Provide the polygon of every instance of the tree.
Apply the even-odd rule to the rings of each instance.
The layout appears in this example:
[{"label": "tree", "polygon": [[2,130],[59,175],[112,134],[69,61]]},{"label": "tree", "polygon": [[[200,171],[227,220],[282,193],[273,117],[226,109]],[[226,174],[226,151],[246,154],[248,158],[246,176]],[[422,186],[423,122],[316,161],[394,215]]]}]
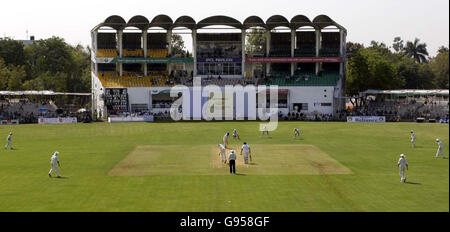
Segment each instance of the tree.
[{"label": "tree", "polygon": [[16,66],[12,64],[10,64],[6,66],[5,62],[1,59],[0,60],[0,89],[7,90],[15,91],[18,90],[22,90],[22,83],[25,79],[26,78],[26,74],[24,66]]},{"label": "tree", "polygon": [[400,88],[405,82],[397,75],[395,65],[390,61],[394,58],[391,58],[392,54],[385,52],[386,47],[377,43],[373,43],[371,48],[362,48],[355,52],[352,59],[347,60],[347,94],[354,96],[369,89],[391,89]]},{"label": "tree", "polygon": [[178,54],[184,56],[186,56],[187,51],[185,46],[184,41],[181,35],[177,34],[172,34],[171,40],[172,46],[172,54]]},{"label": "tree", "polygon": [[392,46],[395,51],[395,52],[399,53],[403,52],[404,48],[404,41],[400,38],[402,37],[395,37],[393,43],[393,45]]},{"label": "tree", "polygon": [[427,56],[429,55],[427,51],[427,47],[426,43],[420,43],[420,41],[417,37],[414,41],[415,42],[408,41],[404,49],[404,52],[406,56],[414,59],[416,61],[414,62],[420,63],[427,62]]},{"label": "tree", "polygon": [[3,38],[5,39],[0,38],[0,58],[3,59],[4,63],[7,65],[11,64],[16,65],[23,65],[24,63],[24,44],[19,41],[13,40],[9,38]]},{"label": "tree", "polygon": [[438,51],[438,52],[437,56],[430,61],[430,67],[435,77],[434,81],[434,85],[438,88],[443,89],[449,89],[449,49],[446,47],[441,47]]},{"label": "tree", "polygon": [[347,59],[351,59],[353,55],[354,54],[364,47],[363,45],[359,43],[347,42],[346,47],[346,49]]},{"label": "tree", "polygon": [[261,29],[254,28],[248,35],[246,39],[247,39],[246,43],[245,52],[250,56],[256,55],[261,55],[265,54],[266,45],[266,41],[265,30]]},{"label": "tree", "polygon": [[403,57],[397,64],[396,62],[397,75],[406,82],[402,87],[408,89],[430,89],[434,88],[433,79],[434,81],[434,74],[430,67],[427,63],[420,63],[422,64],[417,63],[412,59],[407,57]]}]

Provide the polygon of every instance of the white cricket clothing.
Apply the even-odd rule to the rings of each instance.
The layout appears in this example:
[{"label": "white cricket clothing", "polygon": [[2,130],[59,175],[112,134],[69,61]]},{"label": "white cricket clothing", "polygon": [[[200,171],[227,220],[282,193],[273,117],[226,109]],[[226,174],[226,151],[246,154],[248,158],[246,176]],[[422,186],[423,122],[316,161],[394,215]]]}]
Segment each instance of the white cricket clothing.
[{"label": "white cricket clothing", "polygon": [[441,141],[438,141],[438,149],[436,154],[436,158],[439,157],[440,154],[444,159],[445,157],[445,155],[443,153],[444,147]]},{"label": "white cricket clothing", "polygon": [[12,138],[12,136],[10,133],[7,137],[6,142],[7,140],[6,146],[5,144],[5,148],[6,150],[9,146],[12,150],[13,149],[12,140],[11,142]]},{"label": "white cricket clothing", "polygon": [[412,142],[414,142],[416,139],[416,135],[417,134],[413,133],[412,132],[411,137]]},{"label": "white cricket clothing", "polygon": [[58,164],[57,164],[59,160],[57,155],[55,153],[51,158],[51,168],[49,172],[49,175],[51,175],[53,171],[54,172],[56,173],[57,177],[60,177],[60,175],[58,171]]},{"label": "white cricket clothing", "polygon": [[248,144],[244,144],[242,147],[244,154],[249,154],[250,150],[250,146],[249,148]]},{"label": "white cricket clothing", "polygon": [[236,154],[234,153],[230,153],[229,156],[229,160],[236,160]]},{"label": "white cricket clothing", "polygon": [[399,168],[399,173],[401,177],[401,182],[405,182],[406,180],[405,171],[408,164],[408,162],[406,158],[402,157],[401,157],[398,162]]},{"label": "white cricket clothing", "polygon": [[408,164],[408,162],[406,158],[402,157],[401,157],[398,162],[399,167],[406,167]]},{"label": "white cricket clothing", "polygon": [[55,153],[51,158],[51,164],[53,165],[57,165],[57,164],[59,161],[58,157]]},{"label": "white cricket clothing", "polygon": [[229,135],[225,134],[223,138],[224,144],[225,148],[228,143],[228,141]]},{"label": "white cricket clothing", "polygon": [[443,150],[444,147],[441,141],[438,142],[439,149]]},{"label": "white cricket clothing", "polygon": [[226,148],[221,144],[219,144],[220,153],[222,162],[225,162],[226,160]]}]

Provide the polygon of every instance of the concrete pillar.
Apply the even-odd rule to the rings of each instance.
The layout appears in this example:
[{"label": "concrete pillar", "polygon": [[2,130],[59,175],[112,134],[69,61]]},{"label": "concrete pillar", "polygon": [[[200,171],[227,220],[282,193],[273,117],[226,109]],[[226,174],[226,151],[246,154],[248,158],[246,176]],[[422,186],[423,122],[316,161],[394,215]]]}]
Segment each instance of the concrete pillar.
[{"label": "concrete pillar", "polygon": [[192,56],[193,54],[194,63],[193,72],[194,76],[197,76],[197,30],[195,29],[192,30],[193,45]]},{"label": "concrete pillar", "polygon": [[123,30],[119,30],[117,36],[118,43],[119,57],[122,58],[123,54],[123,39],[122,41],[123,35]]},{"label": "concrete pillar", "polygon": [[[269,57],[270,53],[271,36],[271,34],[270,30],[267,30],[266,35],[266,56]],[[269,75],[270,71],[270,63],[266,63],[266,75]]]},{"label": "concrete pillar", "polygon": [[345,31],[341,29],[340,32],[340,52],[339,56],[343,59],[342,60],[340,64],[340,75],[344,75],[344,66],[346,59],[346,46]]},{"label": "concrete pillar", "polygon": [[148,33],[147,29],[145,29],[142,34],[143,47],[142,45],[144,57],[147,57],[147,37]]},{"label": "concrete pillar", "polygon": [[168,54],[171,54],[172,52],[172,38],[171,40],[172,36],[172,30],[168,30],[167,32],[167,36],[168,50]]},{"label": "concrete pillar", "polygon": [[[118,41],[119,57],[122,58],[123,56],[123,30],[119,30],[118,33]],[[123,63],[119,63],[119,76],[123,76]]]},{"label": "concrete pillar", "polygon": [[245,77],[245,46],[246,36],[246,32],[244,28],[242,31],[242,39],[241,37],[242,45],[242,61],[241,61],[242,63],[241,68],[242,72],[242,76]]},{"label": "concrete pillar", "polygon": [[[321,33],[320,29],[316,29],[316,57],[319,57],[320,56],[319,52],[320,54],[321,40]],[[320,64],[321,63],[317,62],[315,64],[316,67],[315,68],[316,76],[319,73],[320,69]]]},{"label": "concrete pillar", "polygon": [[[296,31],[297,30],[293,29],[291,31],[291,57],[294,57],[295,52],[296,40],[295,42],[296,37],[295,34],[296,36]],[[294,74],[295,68],[295,63],[292,62],[291,65],[291,76],[295,75]]]},{"label": "concrete pillar", "polygon": [[97,54],[98,48],[98,31],[94,31],[92,37],[93,37],[92,40],[93,44],[92,45],[92,49],[95,55]]},{"label": "concrete pillar", "polygon": [[[142,46],[144,58],[147,58],[147,37],[148,33],[147,29],[144,29],[142,33],[142,44],[143,42]],[[143,70],[144,76],[147,76],[148,72],[147,67],[147,63],[145,62],[141,65],[143,65]]]}]

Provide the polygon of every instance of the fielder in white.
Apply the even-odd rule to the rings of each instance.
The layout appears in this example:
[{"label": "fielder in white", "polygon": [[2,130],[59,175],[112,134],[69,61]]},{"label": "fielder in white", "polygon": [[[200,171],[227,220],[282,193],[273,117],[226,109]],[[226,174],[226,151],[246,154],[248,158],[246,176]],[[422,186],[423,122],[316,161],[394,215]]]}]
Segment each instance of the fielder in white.
[{"label": "fielder in white", "polygon": [[248,164],[249,159],[250,157],[250,162],[252,162],[251,151],[251,150],[247,143],[245,142],[244,142],[242,147],[241,150],[240,154],[241,156],[243,152],[244,154],[244,163],[247,164]]},{"label": "fielder in white", "polygon": [[12,150],[14,149],[12,145],[12,132],[10,132],[9,135],[8,134],[6,141],[7,139],[7,142],[5,146],[5,149],[8,149],[8,147]]},{"label": "fielder in white", "polygon": [[58,166],[61,167],[60,164],[58,156],[59,152],[57,151],[56,151],[51,158],[51,168],[48,174],[50,178],[51,176],[52,178],[52,172],[55,172],[57,176],[57,178],[61,178],[61,177],[58,171]]},{"label": "fielder in white", "polygon": [[294,139],[298,138],[297,137],[297,135],[300,139],[300,130],[298,128],[294,128]]},{"label": "fielder in white", "polygon": [[233,139],[237,139],[240,140],[240,137],[236,129],[234,129],[233,132],[232,137],[233,135]]},{"label": "fielder in white", "polygon": [[228,146],[228,141],[230,133],[226,133],[223,138],[223,140],[224,144],[223,144],[225,147],[226,149]]},{"label": "fielder in white", "polygon": [[401,154],[400,157],[399,162],[398,160],[399,173],[401,177],[401,182],[404,183],[406,182],[405,170],[408,170],[408,163],[407,159],[406,159],[404,154]]},{"label": "fielder in white", "polygon": [[226,164],[227,163],[226,150],[225,146],[221,144],[218,144],[219,149],[220,151],[219,150],[219,155],[221,158],[222,163]]},{"label": "fielder in white", "polygon": [[414,133],[415,132],[411,130],[411,142],[414,149],[416,145],[415,142],[416,138],[416,134]]},{"label": "fielder in white", "polygon": [[264,125],[261,137],[263,137],[265,133],[266,134],[268,134],[266,135],[270,138],[269,132],[266,125],[265,127]]},{"label": "fielder in white", "polygon": [[438,149],[436,154],[436,158],[438,158],[440,154],[444,159],[446,158],[443,152],[444,148],[443,143],[442,145],[442,141],[439,140],[441,139],[437,139],[436,141],[438,145]]}]

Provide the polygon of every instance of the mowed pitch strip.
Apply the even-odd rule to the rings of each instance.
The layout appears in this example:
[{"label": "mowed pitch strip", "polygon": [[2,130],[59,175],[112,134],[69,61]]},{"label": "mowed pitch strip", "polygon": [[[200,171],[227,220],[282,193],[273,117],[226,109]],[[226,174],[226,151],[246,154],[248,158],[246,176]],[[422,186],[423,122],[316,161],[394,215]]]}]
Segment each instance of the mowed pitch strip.
[{"label": "mowed pitch strip", "polygon": [[[161,146],[151,146],[138,146],[124,159],[117,164],[109,173],[110,176],[140,176],[163,175],[229,175],[229,166],[221,163],[217,146],[206,145],[188,146],[177,145]],[[243,156],[239,155],[240,148],[232,145],[230,148],[236,150],[237,156],[237,173],[248,175],[320,175],[343,174],[352,174],[352,171],[316,147],[312,145],[266,144],[251,144],[253,162],[247,165],[243,161]]]}]

